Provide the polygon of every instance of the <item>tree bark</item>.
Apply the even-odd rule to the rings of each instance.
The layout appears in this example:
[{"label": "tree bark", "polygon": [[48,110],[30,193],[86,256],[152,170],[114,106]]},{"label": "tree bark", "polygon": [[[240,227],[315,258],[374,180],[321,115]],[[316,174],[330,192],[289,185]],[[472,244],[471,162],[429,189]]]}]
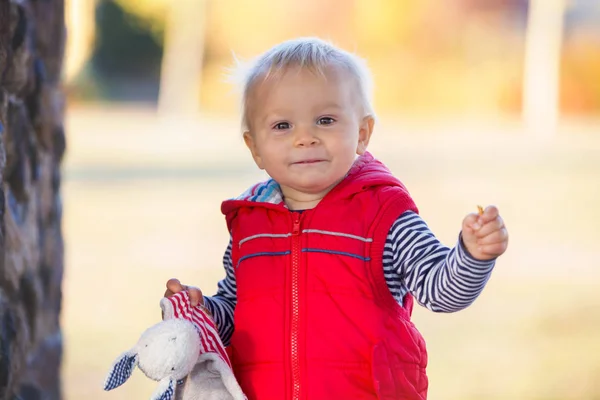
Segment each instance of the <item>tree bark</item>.
[{"label": "tree bark", "polygon": [[65,32],[63,0],[30,1],[0,0],[0,167],[2,185],[0,189],[0,250],[3,254],[0,269],[0,399],[61,399],[60,370],[62,354],[62,340],[59,319],[61,304],[61,285],[63,273],[63,247],[61,227],[60,167],[65,147],[63,123],[63,97],[60,87]]}]

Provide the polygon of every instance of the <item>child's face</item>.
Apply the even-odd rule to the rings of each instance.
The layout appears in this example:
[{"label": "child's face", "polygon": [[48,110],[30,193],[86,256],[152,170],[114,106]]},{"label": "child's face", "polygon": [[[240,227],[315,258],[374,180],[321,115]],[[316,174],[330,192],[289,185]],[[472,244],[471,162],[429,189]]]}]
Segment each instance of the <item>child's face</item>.
[{"label": "child's face", "polygon": [[274,78],[259,84],[251,91],[248,108],[250,131],[245,133],[244,138],[258,166],[266,171],[281,186],[284,196],[302,194],[325,194],[345,176],[355,160],[355,156],[365,153],[375,121],[370,116],[364,117],[355,79],[347,72],[338,68],[331,67],[326,69],[324,76],[320,76],[306,69],[290,68]]}]

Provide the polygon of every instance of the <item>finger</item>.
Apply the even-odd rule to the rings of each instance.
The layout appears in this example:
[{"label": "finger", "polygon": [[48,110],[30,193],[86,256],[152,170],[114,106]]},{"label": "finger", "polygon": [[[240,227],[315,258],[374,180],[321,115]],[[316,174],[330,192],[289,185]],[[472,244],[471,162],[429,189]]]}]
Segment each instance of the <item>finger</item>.
[{"label": "finger", "polygon": [[502,229],[505,228],[504,222],[500,216],[482,225],[480,229],[476,233],[478,238],[482,238]]},{"label": "finger", "polygon": [[497,207],[493,205],[492,205],[485,207],[483,214],[479,216],[479,223],[482,225],[493,220],[497,217],[499,216],[499,211]]},{"label": "finger", "polygon": [[199,304],[203,305],[204,303],[203,295],[200,289],[196,287],[190,286],[186,288],[189,296],[191,305],[194,307],[198,305]]},{"label": "finger", "polygon": [[506,241],[498,243],[497,243],[479,246],[478,249],[481,253],[490,257],[497,257],[501,255],[506,251],[508,243]]},{"label": "finger", "polygon": [[173,294],[177,293],[186,289],[183,286],[178,279],[173,278],[168,280],[166,286],[168,291],[169,291]]},{"label": "finger", "polygon": [[478,239],[477,242],[478,245],[487,245],[499,243],[504,242],[508,240],[508,233],[506,229],[502,228],[491,233],[484,237]]},{"label": "finger", "polygon": [[466,232],[472,233],[480,228],[480,224],[478,222],[478,214],[474,213],[471,213],[466,216],[463,221],[463,230],[468,231]]},{"label": "finger", "polygon": [[168,289],[167,289],[164,294],[164,297],[171,297],[174,293]]}]

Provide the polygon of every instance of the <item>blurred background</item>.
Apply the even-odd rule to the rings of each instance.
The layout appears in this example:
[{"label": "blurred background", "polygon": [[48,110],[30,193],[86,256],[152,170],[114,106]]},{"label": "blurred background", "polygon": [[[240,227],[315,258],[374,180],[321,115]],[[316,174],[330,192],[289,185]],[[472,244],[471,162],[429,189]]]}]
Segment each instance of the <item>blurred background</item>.
[{"label": "blurred background", "polygon": [[64,70],[64,89],[67,94],[67,152],[63,170],[64,230],[66,249],[62,323],[65,341],[63,386],[65,399],[147,399],[156,386],[138,371],[128,383],[113,392],[101,392],[103,381],[115,357],[133,345],[143,330],[160,319],[159,303],[167,279],[175,276],[212,294],[223,274],[221,259],[229,238],[219,204],[265,176],[257,171],[241,139],[237,91],[226,78],[235,56],[244,59],[254,56],[280,41],[298,36],[320,36],[366,58],[375,78],[375,106],[379,116],[371,149],[407,185],[428,224],[444,243],[454,246],[464,214],[475,211],[477,204],[497,204],[512,235],[508,252],[499,260],[489,285],[473,306],[457,314],[435,314],[417,307],[413,317],[429,346],[430,399],[464,400],[475,399],[600,399],[600,47],[600,3],[596,0],[455,0],[450,2],[382,0],[184,0],[66,0],[68,37]]}]

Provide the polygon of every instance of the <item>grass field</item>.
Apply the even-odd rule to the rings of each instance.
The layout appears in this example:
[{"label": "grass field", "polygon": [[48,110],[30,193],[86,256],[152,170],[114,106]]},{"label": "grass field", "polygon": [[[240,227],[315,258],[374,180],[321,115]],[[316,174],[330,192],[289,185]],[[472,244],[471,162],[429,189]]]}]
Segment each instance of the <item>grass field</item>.
[{"label": "grass field", "polygon": [[[463,217],[480,203],[498,205],[511,234],[509,250],[498,262],[489,285],[473,306],[456,314],[435,314],[418,307],[413,317],[429,345],[430,400],[512,399],[577,400],[600,399],[600,132],[599,121],[567,126],[553,139],[532,139],[508,121],[417,121],[397,120],[383,116],[370,149],[405,182],[420,208],[421,214],[442,241],[453,246]],[[143,330],[160,319],[159,301],[167,278],[174,276],[201,287],[206,293],[213,293],[222,274],[221,259],[228,237],[219,207],[222,200],[237,194],[263,175],[256,170],[239,137],[235,119],[204,118],[198,121],[164,121],[147,110],[118,107],[71,108],[67,118],[69,145],[63,185],[66,265],[62,322],[66,347],[63,371],[65,399],[147,399],[156,385],[137,371],[128,384],[107,394],[100,389],[113,359],[134,344]]]}]

